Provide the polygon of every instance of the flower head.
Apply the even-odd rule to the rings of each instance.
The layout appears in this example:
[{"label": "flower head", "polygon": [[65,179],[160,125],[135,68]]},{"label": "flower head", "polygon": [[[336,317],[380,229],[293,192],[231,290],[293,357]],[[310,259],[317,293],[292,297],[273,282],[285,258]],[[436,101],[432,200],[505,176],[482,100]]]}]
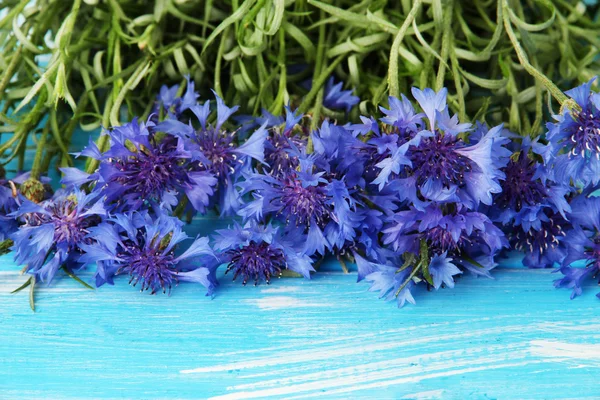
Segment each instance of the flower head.
[{"label": "flower head", "polygon": [[21,224],[18,230],[11,236],[14,241],[15,261],[18,265],[27,264],[27,271],[42,281],[50,283],[59,268],[64,267],[71,269],[80,266],[77,259],[81,253],[82,246],[89,242],[88,234],[92,228],[99,223],[107,215],[102,202],[98,200],[96,195],[88,195],[78,190],[68,192],[62,191],[57,192],[54,197],[39,204],[24,200],[18,210],[9,215],[19,220]]},{"label": "flower head", "polygon": [[516,151],[506,166],[502,169],[507,177],[501,182],[502,192],[494,196],[494,204],[488,210],[488,214],[492,220],[501,224],[508,238],[512,248],[526,253],[522,263],[531,268],[539,268],[552,267],[556,262],[560,263],[566,254],[565,246],[562,239],[569,225],[566,215],[572,210],[567,200],[571,191],[570,187],[558,184],[549,179],[545,166],[535,152],[537,144],[537,139],[532,142],[528,139],[523,139],[522,144],[514,146]]},{"label": "flower head", "polygon": [[241,275],[243,285],[252,280],[256,286],[261,280],[270,285],[272,278],[281,276],[283,270],[288,269],[300,274],[306,278],[310,279],[310,272],[314,271],[311,258],[301,252],[301,237],[290,234],[286,235],[280,234],[279,229],[269,225],[261,226],[253,222],[241,227],[237,223],[234,227],[224,230],[218,230],[215,239],[215,248],[220,256],[220,260],[227,265],[226,273],[232,272],[234,280]]},{"label": "flower head", "polygon": [[[554,284],[558,288],[569,288],[573,289],[571,296],[573,298],[581,294],[583,285],[587,279],[597,276],[600,271],[600,197],[587,197],[583,194],[575,198],[572,202],[572,212],[569,217],[574,227],[567,232],[564,240],[566,247],[566,255],[559,270],[565,277],[555,280]],[[576,262],[583,262],[585,267],[581,268],[575,266]],[[600,297],[600,293],[596,296]]]},{"label": "flower head", "polygon": [[149,291],[154,294],[160,291],[170,294],[172,288],[182,281],[199,283],[206,287],[210,295],[218,283],[213,270],[198,266],[200,257],[215,257],[206,238],[196,238],[183,253],[178,255],[176,251],[181,242],[190,238],[181,230],[182,222],[176,218],[163,214],[153,217],[145,212],[132,212],[124,214],[118,214],[91,230],[89,235],[96,243],[82,246],[84,254],[79,258],[79,262],[87,264],[95,262],[98,266],[96,280],[98,287],[106,282],[112,284],[114,275],[128,275],[130,285],[139,286],[141,291]]},{"label": "flower head", "polygon": [[158,205],[173,206],[184,193],[197,211],[203,211],[209,202],[209,198],[213,193],[213,188],[217,181],[208,171],[193,171],[190,152],[185,149],[183,139],[169,134],[157,135],[153,122],[140,123],[135,119],[130,123],[107,132],[111,140],[111,148],[102,154],[92,142],[81,154],[100,160],[100,167],[97,173],[90,175],[84,174],[73,168],[63,168],[63,184],[80,184],[87,181],[97,181],[95,191],[106,197],[106,202],[121,211],[141,209],[144,205]]},{"label": "flower head", "polygon": [[[459,124],[457,116],[450,117],[446,101],[446,91],[435,92],[430,89],[422,91],[413,88],[413,93],[429,122],[428,129],[424,129],[423,114],[416,114],[407,98],[390,100],[391,110],[383,110],[388,115],[382,121],[399,133],[396,137],[389,138],[385,137],[371,143],[377,147],[378,162],[373,166],[380,171],[372,182],[381,190],[391,182],[396,181],[391,185],[398,188],[399,200],[409,202],[422,209],[432,202],[443,203],[460,203],[471,209],[477,208],[480,203],[491,204],[492,194],[501,192],[499,181],[505,176],[500,169],[504,166],[510,153],[504,146],[509,140],[501,136],[502,125],[466,140],[460,135],[470,131],[471,124]],[[354,126],[355,132],[363,133],[360,127]]]},{"label": "flower head", "polygon": [[326,84],[324,93],[323,105],[330,109],[343,109],[347,114],[351,109],[351,108],[357,104],[361,100],[356,96],[354,96],[352,90],[342,90],[343,82],[335,83],[334,78],[330,77]]},{"label": "flower head", "polygon": [[307,234],[307,240],[305,244],[305,253],[310,256],[317,252],[324,255],[325,248],[331,249],[337,245],[353,239],[355,235],[354,229],[359,224],[355,217],[356,205],[352,192],[343,181],[320,169],[315,164],[316,155],[299,157],[299,170],[289,170],[279,176],[275,176],[256,172],[246,175],[246,180],[239,183],[242,195],[251,193],[254,199],[240,209],[239,214],[245,218],[260,221],[267,217],[272,217],[285,223],[288,230],[296,230],[301,234]]},{"label": "flower head", "polygon": [[222,215],[230,214],[238,209],[241,204],[241,200],[234,187],[235,182],[250,168],[252,160],[264,163],[265,143],[268,134],[265,123],[243,142],[237,135],[237,131],[228,131],[225,126],[231,115],[236,112],[239,106],[231,108],[227,107],[222,99],[215,94],[217,107],[216,123],[211,124],[207,122],[210,115],[210,101],[206,101],[203,105],[194,105],[189,108],[196,118],[199,124],[199,129],[194,128],[191,121],[183,122],[179,119],[171,118],[161,122],[157,125],[156,129],[176,136],[183,140],[185,149],[189,151],[194,164],[194,171],[215,176],[218,182],[219,206]]},{"label": "flower head", "polygon": [[466,270],[477,275],[489,276],[489,270],[495,267],[494,256],[502,248],[507,246],[507,242],[502,232],[483,214],[458,206],[455,212],[445,212],[439,206],[430,205],[423,212],[414,208],[393,214],[387,227],[383,230],[384,236],[383,241],[393,249],[395,256],[385,263],[373,263],[365,279],[372,284],[371,290],[379,290],[381,296],[389,300],[397,297],[399,308],[407,301],[414,302],[410,289],[416,284],[415,279],[426,282],[432,287],[438,290],[441,286],[454,287],[454,276]]},{"label": "flower head", "polygon": [[591,87],[596,77],[578,87],[565,92],[578,104],[581,110],[570,110],[566,109],[560,114],[554,116],[555,121],[547,124],[548,131],[546,135],[554,151],[553,172],[557,181],[568,185],[571,180],[582,186],[596,185],[600,180],[600,125],[600,94],[593,92]]}]

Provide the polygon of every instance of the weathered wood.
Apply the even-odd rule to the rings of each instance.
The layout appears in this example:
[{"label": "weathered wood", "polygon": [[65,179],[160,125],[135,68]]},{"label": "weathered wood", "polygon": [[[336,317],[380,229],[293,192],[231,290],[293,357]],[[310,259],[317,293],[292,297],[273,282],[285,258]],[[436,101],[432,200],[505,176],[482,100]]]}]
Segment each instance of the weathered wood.
[{"label": "weathered wood", "polygon": [[597,398],[600,361],[600,301],[594,295],[598,288],[591,283],[580,298],[571,301],[567,290],[555,290],[550,282],[557,277],[546,270],[527,270],[520,268],[498,268],[494,280],[462,277],[454,289],[416,293],[417,305],[399,309],[367,291],[368,285],[355,283],[355,275],[338,272],[321,273],[311,282],[292,278],[277,280],[270,286],[244,287],[225,278],[215,299],[205,297],[202,287],[186,284],[175,288],[171,297],[143,295],[121,278],[115,286],[91,291],[66,277],[50,288],[39,288],[35,315],[29,308],[27,293],[8,294],[25,280],[8,255],[0,258],[0,399],[146,398],[185,399],[214,397],[219,399],[320,397],[327,398]]}]

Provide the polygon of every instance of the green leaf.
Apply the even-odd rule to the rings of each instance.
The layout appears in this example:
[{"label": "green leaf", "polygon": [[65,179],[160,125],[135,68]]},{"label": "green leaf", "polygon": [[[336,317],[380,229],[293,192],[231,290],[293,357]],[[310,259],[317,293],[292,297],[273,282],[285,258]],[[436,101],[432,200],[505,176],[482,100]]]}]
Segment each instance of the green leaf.
[{"label": "green leaf", "polygon": [[223,20],[208,37],[203,47],[201,54],[203,54],[210,45],[216,38],[222,32],[228,27],[236,22],[241,20],[246,14],[250,9],[253,4],[254,4],[255,0],[246,0],[239,8],[228,17]]},{"label": "green leaf", "polygon": [[505,87],[507,83],[507,78],[498,79],[498,80],[494,79],[490,79],[482,78],[460,69],[461,74],[468,80],[473,83],[481,87],[492,90],[497,90]]},{"label": "green leaf", "polygon": [[85,287],[89,289],[94,290],[94,288],[82,280],[78,277],[71,271],[66,267],[63,266],[62,268],[63,270],[68,276],[76,281]]},{"label": "green leaf", "polygon": [[280,277],[297,278],[301,278],[304,277],[300,274],[294,271],[287,269],[285,269],[281,271]]},{"label": "green leaf", "polygon": [[369,26],[369,21],[365,19],[365,16],[342,9],[322,2],[317,0],[308,0],[307,2],[312,5],[324,11],[333,16],[343,20],[351,23],[355,26],[365,28]]},{"label": "green leaf", "polygon": [[535,0],[535,1],[544,5],[550,9],[552,13],[550,18],[545,21],[541,23],[531,24],[524,21],[517,16],[513,11],[511,7],[507,7],[509,17],[512,22],[520,29],[530,32],[535,32],[540,31],[546,29],[551,26],[554,22],[556,15],[556,10],[554,6],[550,1],[544,0]]},{"label": "green leaf", "polygon": [[273,0],[272,17],[268,25],[268,29],[264,33],[267,35],[271,36],[278,32],[282,24],[285,7],[285,0]]},{"label": "green leaf", "polygon": [[9,293],[13,294],[16,293],[22,290],[32,284],[32,278],[33,280],[36,279],[32,276],[30,276],[21,286],[14,290]]},{"label": "green leaf", "polygon": [[35,297],[34,299],[35,291],[35,284],[36,284],[34,275],[30,279],[31,282],[29,296],[29,301],[30,307],[33,312],[35,312]]}]

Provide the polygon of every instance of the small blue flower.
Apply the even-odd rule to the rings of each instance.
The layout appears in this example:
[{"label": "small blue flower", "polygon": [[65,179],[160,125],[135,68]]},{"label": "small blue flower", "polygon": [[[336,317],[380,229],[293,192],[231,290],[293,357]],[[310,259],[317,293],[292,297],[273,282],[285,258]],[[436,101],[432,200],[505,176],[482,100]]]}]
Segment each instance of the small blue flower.
[{"label": "small blue flower", "polygon": [[379,291],[379,298],[384,298],[387,302],[396,299],[398,308],[403,307],[407,301],[412,304],[416,304],[415,300],[411,292],[417,284],[410,278],[410,269],[405,269],[398,272],[398,268],[388,265],[378,265],[377,270],[366,276],[366,281],[372,284],[368,291]]},{"label": "small blue flower", "polygon": [[179,90],[179,85],[174,85],[170,87],[163,85],[160,90],[159,94],[157,97],[157,103],[152,112],[158,115],[161,111],[161,108],[166,111],[168,115],[175,117],[180,116],[185,111],[196,105],[199,96],[195,91],[195,83],[190,78],[188,74],[186,77],[187,82],[186,91],[182,97],[176,97]]},{"label": "small blue flower", "polygon": [[243,227],[236,224],[231,228],[217,231],[215,238],[215,248],[218,252],[221,262],[227,265],[226,273],[232,272],[234,281],[239,275],[243,279],[242,284],[246,285],[248,281],[254,281],[255,286],[262,281],[270,284],[272,278],[281,276],[283,270],[288,269],[310,279],[310,273],[315,271],[312,265],[312,259],[301,251],[303,246],[303,235],[291,234],[280,234],[279,229],[270,225],[262,226],[250,221]]},{"label": "small blue flower", "polygon": [[[600,271],[600,197],[587,197],[583,193],[573,200],[571,204],[572,208],[570,219],[573,224],[573,228],[567,232],[564,241],[566,245],[567,252],[558,271],[563,274],[563,278],[555,280],[555,288],[573,288],[571,298],[581,295],[583,283],[588,279],[596,277]],[[583,268],[573,266],[577,261],[585,263]],[[600,293],[596,295],[600,297]]]},{"label": "small blue flower", "polygon": [[17,211],[8,215],[18,219],[21,224],[18,231],[14,232],[11,237],[14,241],[15,261],[17,265],[26,264],[26,271],[36,277],[39,281],[50,283],[54,277],[59,268],[63,267],[69,270],[81,268],[78,258],[81,253],[81,248],[89,242],[88,234],[90,229],[99,223],[107,215],[102,202],[98,200],[96,194],[88,195],[77,189],[69,192],[61,191],[57,192],[54,197],[39,204],[24,200]]},{"label": "small blue flower", "polygon": [[347,113],[357,104],[359,103],[360,99],[356,96],[354,96],[352,90],[342,90],[343,82],[335,84],[334,78],[330,77],[326,84],[324,92],[323,105],[331,110],[342,109]]},{"label": "small blue flower", "polygon": [[584,187],[600,183],[600,94],[592,91],[591,87],[596,78],[594,78],[580,86],[566,92],[579,106],[581,110],[570,110],[566,109],[560,114],[554,116],[555,121],[547,124],[548,131],[546,135],[554,151],[553,170],[555,180],[568,185],[571,180],[577,184]]},{"label": "small blue flower", "polygon": [[203,257],[216,258],[206,238],[197,237],[182,254],[177,255],[176,250],[180,243],[189,238],[181,229],[182,223],[179,219],[160,213],[154,217],[145,212],[134,211],[124,214],[118,214],[91,230],[88,236],[94,243],[81,246],[84,253],[78,261],[85,264],[97,263],[96,286],[106,283],[112,284],[114,275],[128,275],[133,286],[140,285],[140,290],[154,294],[160,291],[170,294],[172,287],[177,285],[179,281],[199,283],[207,288],[209,296],[218,285],[214,269],[204,267],[198,260]]}]

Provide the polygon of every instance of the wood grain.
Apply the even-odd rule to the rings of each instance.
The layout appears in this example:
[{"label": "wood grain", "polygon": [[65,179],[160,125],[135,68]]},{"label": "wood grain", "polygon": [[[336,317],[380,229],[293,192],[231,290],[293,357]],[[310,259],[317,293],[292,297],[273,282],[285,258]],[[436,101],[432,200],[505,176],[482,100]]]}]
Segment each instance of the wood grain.
[{"label": "wood grain", "polygon": [[174,290],[172,297],[143,295],[121,278],[115,286],[89,291],[65,276],[52,287],[38,290],[36,314],[29,309],[26,293],[8,294],[24,281],[8,255],[0,258],[0,397],[8,399],[143,398],[187,399],[198,398],[231,399],[256,398],[397,398],[414,399],[447,398],[596,398],[600,358],[600,305],[594,294],[594,285],[587,286],[583,296],[571,302],[568,291],[553,289],[550,271],[506,267],[495,270],[495,280],[462,277],[455,289],[416,293],[417,305],[398,309],[392,304],[378,300],[375,293],[367,292],[367,284],[355,284],[355,275],[332,271],[317,274],[312,281],[291,278],[276,280],[271,286],[243,287],[225,278],[215,299],[207,298],[199,286],[181,285]]}]

